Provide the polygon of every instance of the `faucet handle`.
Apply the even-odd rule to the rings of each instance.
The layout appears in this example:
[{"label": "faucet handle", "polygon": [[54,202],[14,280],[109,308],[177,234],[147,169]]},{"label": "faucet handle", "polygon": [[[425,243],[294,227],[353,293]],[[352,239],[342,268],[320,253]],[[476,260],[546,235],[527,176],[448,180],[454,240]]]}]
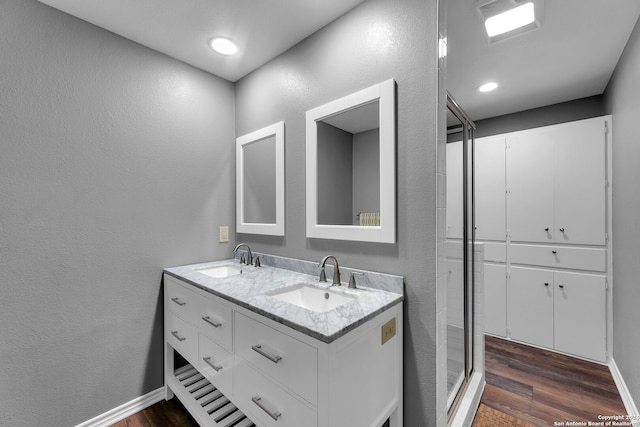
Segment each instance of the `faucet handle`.
[{"label": "faucet handle", "polygon": [[256,267],[260,267],[261,265],[261,264],[259,256],[255,256],[254,266]]},{"label": "faucet handle", "polygon": [[356,285],[356,280],[355,276],[358,275],[364,276],[364,274],[363,273],[351,272],[349,281],[348,286],[349,289],[358,289]]}]

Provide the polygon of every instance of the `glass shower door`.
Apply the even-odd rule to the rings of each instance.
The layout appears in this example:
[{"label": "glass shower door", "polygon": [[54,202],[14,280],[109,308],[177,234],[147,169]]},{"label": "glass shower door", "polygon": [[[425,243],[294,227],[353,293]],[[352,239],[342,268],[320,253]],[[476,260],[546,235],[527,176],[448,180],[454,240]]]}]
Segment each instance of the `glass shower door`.
[{"label": "glass shower door", "polygon": [[474,139],[473,133],[475,126],[468,118],[452,97],[448,94],[447,148],[446,152],[447,202],[446,234],[447,240],[447,269],[446,273],[447,313],[447,408],[450,414],[454,412],[458,399],[462,395],[473,370],[473,280],[474,248],[474,193],[473,189]]}]

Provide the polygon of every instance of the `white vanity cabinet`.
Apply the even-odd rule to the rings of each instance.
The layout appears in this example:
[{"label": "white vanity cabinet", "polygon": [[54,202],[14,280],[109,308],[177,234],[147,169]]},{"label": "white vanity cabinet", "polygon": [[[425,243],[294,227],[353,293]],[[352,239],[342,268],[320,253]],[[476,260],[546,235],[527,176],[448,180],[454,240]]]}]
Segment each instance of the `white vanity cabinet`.
[{"label": "white vanity cabinet", "polygon": [[511,267],[512,288],[509,295],[510,327],[511,337],[516,340],[603,362],[606,362],[606,276],[597,274],[575,273],[534,268]]},{"label": "white vanity cabinet", "polygon": [[[397,304],[378,314],[349,332],[328,343],[223,299],[165,273],[165,381],[168,399],[174,392],[202,426],[236,426],[247,427],[254,424],[260,427],[381,427],[389,418],[391,427],[402,427],[402,304]],[[176,368],[174,350],[186,359],[191,366]],[[206,408],[213,409],[219,420],[212,419]],[[181,379],[187,375],[192,375],[193,380]],[[222,398],[222,403],[214,406]]]}]

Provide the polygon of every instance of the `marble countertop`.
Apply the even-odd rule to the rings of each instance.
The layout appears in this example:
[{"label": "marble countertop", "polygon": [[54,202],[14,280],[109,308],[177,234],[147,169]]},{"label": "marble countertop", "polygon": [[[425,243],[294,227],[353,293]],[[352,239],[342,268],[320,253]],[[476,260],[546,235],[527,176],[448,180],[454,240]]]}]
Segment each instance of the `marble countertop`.
[{"label": "marble countertop", "polygon": [[244,266],[243,273],[223,278],[214,278],[198,272],[209,268],[228,265],[240,266],[239,260],[224,260],[169,268],[164,269],[165,273],[224,299],[285,325],[326,343],[333,341],[387,309],[403,301],[404,296],[400,294],[358,285],[358,289],[348,289],[346,285],[330,287],[332,291],[353,295],[357,298],[325,313],[316,312],[280,300],[265,294],[300,283],[325,289],[329,288],[332,283],[320,283],[317,276],[270,266],[255,267]]}]

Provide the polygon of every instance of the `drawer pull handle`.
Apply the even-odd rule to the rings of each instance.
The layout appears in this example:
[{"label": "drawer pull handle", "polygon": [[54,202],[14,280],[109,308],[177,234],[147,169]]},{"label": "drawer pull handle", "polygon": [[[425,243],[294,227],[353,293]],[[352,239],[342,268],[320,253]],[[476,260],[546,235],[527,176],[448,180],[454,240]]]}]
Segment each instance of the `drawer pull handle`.
[{"label": "drawer pull handle", "polygon": [[186,302],[182,301],[177,297],[173,297],[175,298],[171,298],[172,301],[180,306],[182,306],[186,305]]},{"label": "drawer pull handle", "polygon": [[281,413],[279,412],[273,412],[266,408],[262,402],[261,403],[262,398],[259,396],[253,396],[251,399],[257,406],[265,412],[272,418],[273,418],[276,422],[281,415]]},{"label": "drawer pull handle", "polygon": [[269,354],[263,350],[261,345],[255,345],[251,347],[253,348],[252,349],[261,355],[265,357],[273,362],[277,364],[282,358],[279,356],[274,356]]},{"label": "drawer pull handle", "polygon": [[219,323],[212,320],[210,316],[205,316],[201,318],[203,320],[216,328],[220,327],[222,324],[223,323]]},{"label": "drawer pull handle", "polygon": [[206,363],[217,372],[219,372],[224,367],[216,365],[211,362],[211,357],[207,356],[208,357],[203,357],[203,361]]},{"label": "drawer pull handle", "polygon": [[177,331],[172,331],[171,334],[177,339],[182,342],[186,340],[186,337],[181,337],[178,335],[178,331],[176,330]]}]

